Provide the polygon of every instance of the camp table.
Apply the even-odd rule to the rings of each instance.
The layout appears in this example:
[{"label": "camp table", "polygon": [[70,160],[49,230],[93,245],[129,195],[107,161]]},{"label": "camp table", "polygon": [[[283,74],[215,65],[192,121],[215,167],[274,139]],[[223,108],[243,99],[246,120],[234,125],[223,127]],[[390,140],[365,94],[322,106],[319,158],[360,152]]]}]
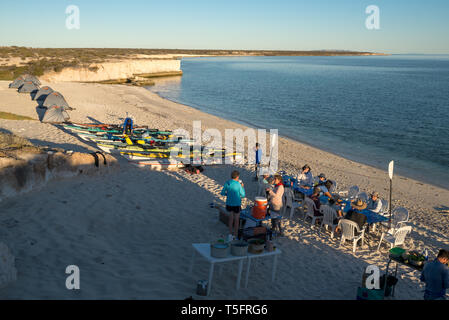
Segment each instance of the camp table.
[{"label": "camp table", "polygon": [[262,222],[267,221],[272,219],[272,217],[268,214],[266,215],[264,219],[258,219],[252,216],[251,213],[251,208],[245,208],[247,209],[243,209],[240,214],[240,218],[245,220],[248,219],[249,219],[257,223],[257,226],[261,226]]},{"label": "camp table", "polygon": [[[388,221],[388,218],[372,211],[368,209],[361,210],[353,209],[353,210],[362,214],[366,216],[367,218],[367,223],[370,224]],[[351,202],[346,200],[342,202],[344,206],[343,211],[344,213],[348,213],[351,209]],[[319,199],[322,204],[328,204],[330,199],[326,196],[321,196]]]},{"label": "camp table", "polygon": [[[389,275],[389,268],[391,263],[394,262],[396,263],[396,267],[394,273],[392,271],[392,275],[394,274],[394,277],[397,278],[398,266],[400,264],[408,267],[415,270],[416,271],[422,272],[424,266],[416,266],[412,264],[408,263],[405,263],[402,257],[396,257],[389,255],[389,260],[386,267],[385,277],[384,288],[384,293],[386,292],[388,273]],[[392,289],[392,296],[394,297],[395,288],[395,284]]]},{"label": "camp table", "polygon": [[[388,218],[383,216],[368,209],[359,210],[353,209],[354,210],[366,216],[367,218],[367,224],[371,224],[388,221],[389,220]],[[342,201],[345,205],[343,212],[348,213],[351,209],[351,202],[349,201]]]},{"label": "camp table", "polygon": [[254,259],[273,256],[272,276],[271,281],[274,282],[275,280],[277,266],[277,262],[278,256],[279,255],[281,254],[281,250],[278,248],[274,249],[276,250],[270,252],[266,250],[264,252],[257,254],[252,253],[248,252],[247,257],[247,266],[245,282],[245,288],[249,287],[248,286],[248,283],[251,264],[251,261]]},{"label": "camp table", "polygon": [[211,290],[214,268],[215,264],[233,261],[239,261],[237,277],[236,290],[240,290],[240,285],[243,267],[243,262],[248,257],[244,256],[234,256],[230,255],[224,258],[216,258],[211,256],[211,252],[210,243],[196,243],[192,244],[193,252],[189,273],[192,273],[194,265],[196,255],[198,254],[206,260],[210,265],[208,281],[207,295],[209,295]]}]

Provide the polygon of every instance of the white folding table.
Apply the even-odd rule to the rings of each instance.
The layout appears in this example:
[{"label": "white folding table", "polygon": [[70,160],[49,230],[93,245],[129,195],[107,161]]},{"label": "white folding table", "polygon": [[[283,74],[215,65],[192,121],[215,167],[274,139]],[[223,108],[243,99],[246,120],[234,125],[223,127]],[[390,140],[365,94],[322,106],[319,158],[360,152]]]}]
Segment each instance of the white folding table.
[{"label": "white folding table", "polygon": [[239,261],[239,264],[237,278],[236,289],[239,290],[240,288],[241,277],[243,268],[243,261],[248,257],[244,256],[233,256],[231,255],[225,258],[216,258],[211,256],[211,251],[209,243],[204,243],[200,244],[192,244],[193,250],[192,260],[189,272],[192,273],[196,254],[198,253],[210,263],[209,276],[207,294],[208,295],[210,294],[212,283],[214,268],[215,263],[220,263],[232,261]]},{"label": "white folding table", "polygon": [[278,255],[281,254],[281,250],[277,247],[276,250],[270,252],[266,251],[262,253],[258,254],[254,254],[249,252],[248,253],[246,257],[248,261],[247,264],[246,276],[245,281],[245,288],[249,287],[248,286],[249,274],[250,272],[251,260],[264,257],[273,256],[272,278],[271,281],[274,282],[276,273]]}]

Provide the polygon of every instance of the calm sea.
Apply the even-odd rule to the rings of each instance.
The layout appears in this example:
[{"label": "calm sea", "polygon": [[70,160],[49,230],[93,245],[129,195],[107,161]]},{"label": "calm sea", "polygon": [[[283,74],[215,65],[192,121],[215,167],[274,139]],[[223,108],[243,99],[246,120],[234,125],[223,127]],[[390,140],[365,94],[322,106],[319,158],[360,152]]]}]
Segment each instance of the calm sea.
[{"label": "calm sea", "polygon": [[389,56],[346,57],[246,57],[190,58],[182,60],[183,78],[159,81],[151,90],[168,99],[197,108],[208,113],[256,127],[279,129],[280,134],[342,156],[346,158],[386,169],[390,160],[395,160],[395,172],[449,189],[449,55],[393,55]]}]

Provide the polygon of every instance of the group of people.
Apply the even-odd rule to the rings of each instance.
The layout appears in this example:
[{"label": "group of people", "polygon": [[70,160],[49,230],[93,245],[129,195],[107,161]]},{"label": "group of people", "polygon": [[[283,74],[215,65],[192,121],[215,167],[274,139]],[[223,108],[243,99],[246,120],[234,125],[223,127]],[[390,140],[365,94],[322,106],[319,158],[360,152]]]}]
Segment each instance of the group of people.
[{"label": "group of people", "polygon": [[[367,204],[360,199],[352,203],[352,208],[356,210],[349,210],[347,214],[343,216],[342,203],[342,199],[337,195],[329,192],[331,186],[323,173],[318,176],[318,183],[314,184],[313,178],[310,167],[307,165],[302,168],[302,172],[298,176],[298,182],[306,188],[313,188],[313,192],[310,198],[314,201],[316,208],[315,214],[321,215],[319,210],[321,205],[319,197],[324,194],[329,198],[329,206],[335,209],[336,214],[334,222],[337,223],[338,219],[345,218],[356,222],[361,229],[366,222],[366,216],[357,212],[357,210],[369,209],[375,212],[380,212],[382,205],[378,192],[373,192]],[[445,300],[446,291],[449,287],[449,251],[441,249],[435,260],[426,264],[420,278],[426,285],[424,299],[429,300]],[[228,240],[231,241],[237,238],[239,229],[242,200],[246,195],[244,187],[244,183],[240,180],[240,173],[237,171],[232,171],[230,180],[226,181],[220,194],[226,197],[226,209],[229,214],[228,226],[229,230]],[[277,174],[272,177],[268,174],[263,174],[263,182],[266,186],[265,190],[269,205],[270,215],[272,219],[272,228],[282,236],[281,217],[280,213],[283,205],[283,196],[285,191],[282,176]]]},{"label": "group of people", "polygon": [[[226,196],[226,209],[229,215],[228,223],[229,231],[228,240],[233,240],[237,238],[240,225],[240,216],[242,199],[246,197],[246,193],[244,188],[244,184],[240,179],[240,173],[234,170],[231,174],[231,179],[225,183],[221,192],[221,195]],[[279,235],[283,235],[281,224],[281,212],[283,205],[284,186],[282,176],[276,175],[270,180],[265,174],[263,179],[267,178],[266,183],[266,188],[265,190],[267,195],[269,212],[271,218],[273,231],[277,231]]]},{"label": "group of people", "polygon": [[[336,194],[331,193],[334,182],[327,179],[325,174],[320,173],[315,182],[310,166],[306,164],[297,177],[298,185],[307,190],[313,188],[313,192],[309,197],[315,204],[314,212],[315,216],[322,217],[320,209],[321,205],[320,197],[324,195],[329,198],[329,204],[335,211],[334,223],[338,223],[338,219],[344,218],[355,221],[361,229],[366,222],[366,216],[355,211],[367,208],[377,213],[381,212],[382,203],[377,192],[373,192],[368,203],[361,203],[360,199],[356,202],[352,204],[352,209],[348,213],[344,214],[342,208],[342,199]],[[235,239],[238,235],[242,199],[246,196],[243,182],[240,179],[240,175],[238,171],[233,171],[230,180],[226,182],[222,190],[221,195],[226,196],[226,209],[229,214],[229,231],[228,240]],[[281,212],[283,205],[283,198],[285,190],[282,176],[278,174],[271,177],[269,173],[264,173],[262,178],[269,206],[269,213],[271,218],[273,231],[282,236],[283,232],[281,222]],[[256,144],[256,178],[259,178],[261,153],[259,146]]]},{"label": "group of people", "polygon": [[372,212],[380,214],[382,210],[382,202],[377,191],[372,192],[368,201],[366,202],[361,199],[358,199],[351,204],[351,209],[344,215],[342,207],[343,199],[337,194],[332,194],[331,192],[334,182],[326,178],[325,174],[322,173],[318,175],[316,181],[314,178],[310,166],[306,164],[301,170],[297,177],[298,184],[302,189],[309,190],[313,188],[312,194],[309,197],[315,204],[314,212],[315,216],[322,217],[320,197],[325,196],[330,200],[328,204],[335,212],[334,223],[337,224],[339,219],[344,218],[356,222],[361,229],[366,222],[366,216],[356,211],[367,209],[372,211]]}]

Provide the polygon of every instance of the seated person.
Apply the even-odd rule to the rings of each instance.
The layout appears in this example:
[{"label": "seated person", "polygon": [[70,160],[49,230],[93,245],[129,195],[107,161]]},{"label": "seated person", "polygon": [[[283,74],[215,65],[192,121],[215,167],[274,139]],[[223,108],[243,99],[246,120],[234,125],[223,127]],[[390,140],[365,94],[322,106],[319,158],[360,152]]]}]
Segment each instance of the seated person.
[{"label": "seated person", "polygon": [[338,195],[334,195],[334,197],[329,200],[329,206],[334,209],[337,213],[337,215],[339,218],[343,217],[342,203],[343,201]]},{"label": "seated person", "polygon": [[348,212],[345,217],[345,219],[346,219],[356,222],[361,230],[366,223],[367,221],[367,217],[363,214],[357,211],[361,210],[359,211],[366,209],[366,204],[363,200],[359,199],[357,199],[357,200],[351,203],[351,205],[352,209],[348,211]]},{"label": "seated person", "polygon": [[367,206],[367,210],[368,209],[376,213],[380,213],[382,208],[382,203],[380,198],[378,192],[373,192],[372,194],[371,192],[371,197],[368,202]]},{"label": "seated person", "polygon": [[345,217],[345,219],[353,221],[357,223],[361,231],[367,220],[367,217],[364,215],[354,210],[349,210]]},{"label": "seated person", "polygon": [[321,205],[319,197],[321,192],[321,190],[319,187],[315,187],[313,191],[313,193],[310,197],[310,198],[315,204],[314,215],[317,216],[323,216],[319,209]]},{"label": "seated person", "polygon": [[341,217],[338,214],[338,213],[334,207],[329,204],[327,205],[323,205],[322,204],[321,209],[324,209],[322,208],[328,206],[333,209],[335,210],[333,210],[334,214],[333,219],[333,223],[334,225],[338,224],[339,221]]},{"label": "seated person", "polygon": [[333,198],[329,191],[331,188],[333,184],[332,181],[327,180],[324,174],[322,173],[318,176],[319,180],[317,186],[320,187],[322,194],[326,196],[331,199]]},{"label": "seated person", "polygon": [[305,189],[310,189],[313,185],[313,175],[309,166],[306,164],[302,169],[300,174],[297,177],[298,185],[304,188]]}]

